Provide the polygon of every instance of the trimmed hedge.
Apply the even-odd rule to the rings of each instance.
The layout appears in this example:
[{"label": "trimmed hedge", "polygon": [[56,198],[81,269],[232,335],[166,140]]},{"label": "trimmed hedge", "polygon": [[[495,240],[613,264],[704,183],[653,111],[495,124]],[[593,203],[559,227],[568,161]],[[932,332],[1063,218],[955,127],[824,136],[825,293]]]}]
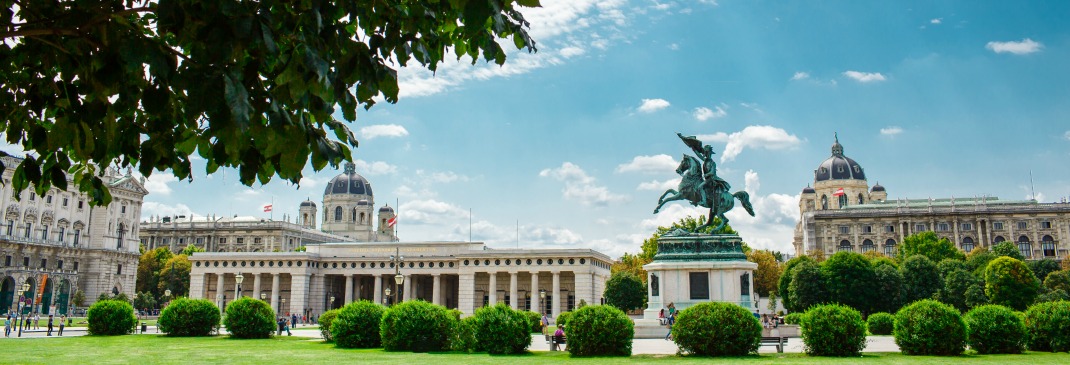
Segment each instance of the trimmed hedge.
[{"label": "trimmed hedge", "polygon": [[499,303],[496,305],[479,308],[474,315],[476,319],[476,330],[475,337],[483,349],[491,354],[517,354],[525,352],[532,339],[530,332],[531,326],[527,316],[520,311],[515,310],[505,303]]},{"label": "trimmed hedge", "polygon": [[478,351],[482,351],[476,338],[477,321],[475,317],[468,317],[454,321],[454,328],[451,332],[450,343],[450,349],[457,351],[469,352]]},{"label": "trimmed hedge", "polygon": [[795,313],[790,313],[785,316],[784,319],[785,324],[796,325],[800,325],[802,320],[804,316],[804,313],[794,312]]},{"label": "trimmed hedge", "polygon": [[169,336],[208,336],[219,329],[221,317],[219,309],[212,301],[205,299],[191,299],[182,297],[174,300],[161,312],[157,324],[160,331],[165,333]]},{"label": "trimmed hedge", "polygon": [[742,356],[757,352],[761,338],[762,326],[750,311],[736,304],[716,302],[696,304],[678,313],[671,331],[673,340],[678,345],[680,349],[694,355],[707,356]]},{"label": "trimmed hedge", "polygon": [[87,315],[88,326],[87,331],[89,335],[125,335],[133,332],[137,323],[137,318],[131,304],[124,300],[100,300],[93,304],[89,309]]},{"label": "trimmed hedge", "polygon": [[1056,302],[1047,302],[1034,305],[1025,312],[1025,323],[1029,336],[1029,350],[1038,351],[1065,352],[1070,351],[1070,301],[1058,301]]},{"label": "trimmed hedge", "polygon": [[805,346],[805,352],[812,356],[859,356],[866,345],[866,324],[862,317],[861,313],[851,307],[838,304],[828,304],[813,307],[807,311],[802,328],[801,336]]},{"label": "trimmed hedge", "polygon": [[928,299],[915,302],[902,308],[896,315],[894,327],[895,341],[905,355],[960,355],[965,349],[967,333],[965,323],[958,311],[953,307],[935,300]]},{"label": "trimmed hedge", "polygon": [[525,316],[529,323],[530,327],[530,333],[541,333],[542,329],[540,325],[541,321],[541,314],[531,311],[520,311]]},{"label": "trimmed hedge", "polygon": [[342,309],[333,309],[325,312],[321,314],[317,320],[317,322],[320,327],[321,336],[322,336],[325,342],[335,342],[331,332],[332,325],[334,321],[341,310]]},{"label": "trimmed hedge", "polygon": [[567,349],[572,356],[630,356],[632,352],[632,345],[634,334],[634,323],[624,312],[615,307],[607,305],[588,305],[574,311],[568,319],[564,329],[567,339]]},{"label": "trimmed hedge", "polygon": [[[456,320],[451,316],[445,307],[433,304],[420,300],[412,300],[400,302],[384,312],[380,325],[380,337],[384,348],[388,351],[402,351],[425,352],[448,350],[450,344],[449,340]],[[336,342],[341,339],[336,336]]]},{"label": "trimmed hedge", "polygon": [[277,327],[274,312],[269,304],[259,299],[255,299],[250,297],[242,297],[230,303],[226,308],[226,316],[223,321],[226,328],[232,338],[245,338],[249,339],[262,338],[268,338],[274,332]]},{"label": "trimmed hedge", "polygon": [[1006,307],[998,305],[983,305],[973,309],[964,316],[968,332],[968,343],[970,348],[981,354],[1017,354],[1022,353],[1026,345],[1026,328],[1021,318],[1016,315],[1014,311]]},{"label": "trimmed hedge", "polygon": [[[337,310],[335,317],[329,326],[330,333],[337,347],[346,348],[377,348],[382,346],[381,333],[381,323],[386,309],[382,305],[366,300],[362,300],[345,305],[343,308]],[[325,325],[321,318],[321,326]]]},{"label": "trimmed hedge", "polygon": [[883,312],[879,312],[870,315],[867,320],[867,326],[870,333],[874,335],[891,335],[894,330],[894,326],[895,316],[891,314]]}]

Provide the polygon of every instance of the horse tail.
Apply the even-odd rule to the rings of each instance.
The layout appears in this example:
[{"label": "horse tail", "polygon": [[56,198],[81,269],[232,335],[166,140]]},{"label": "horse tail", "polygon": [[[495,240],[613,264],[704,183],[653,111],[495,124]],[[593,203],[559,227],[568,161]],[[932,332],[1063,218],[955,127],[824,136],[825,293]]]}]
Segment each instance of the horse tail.
[{"label": "horse tail", "polygon": [[751,216],[755,216],[753,208],[749,200],[749,194],[745,191],[739,191],[733,194],[734,197],[740,200],[741,204],[745,209]]}]

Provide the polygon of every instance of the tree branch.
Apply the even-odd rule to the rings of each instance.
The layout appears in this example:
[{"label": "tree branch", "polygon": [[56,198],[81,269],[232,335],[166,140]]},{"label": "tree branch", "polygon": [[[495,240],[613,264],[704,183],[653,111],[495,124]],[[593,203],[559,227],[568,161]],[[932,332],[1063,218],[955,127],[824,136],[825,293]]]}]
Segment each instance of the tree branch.
[{"label": "tree branch", "polygon": [[28,37],[50,35],[58,35],[79,36],[83,35],[76,30],[69,29],[43,28],[37,29],[20,30],[9,32],[4,32],[0,33],[0,40],[19,37]]}]

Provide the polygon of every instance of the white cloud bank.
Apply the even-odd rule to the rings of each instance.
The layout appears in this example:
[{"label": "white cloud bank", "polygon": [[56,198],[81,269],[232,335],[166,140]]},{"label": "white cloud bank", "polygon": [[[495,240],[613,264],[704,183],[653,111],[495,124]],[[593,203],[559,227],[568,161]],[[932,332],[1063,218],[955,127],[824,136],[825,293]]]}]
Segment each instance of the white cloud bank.
[{"label": "white cloud bank", "polygon": [[678,164],[672,157],[666,154],[660,154],[651,156],[635,156],[631,162],[619,165],[615,171],[619,173],[636,172],[648,174],[670,173],[674,172]]},{"label": "white cloud bank", "polygon": [[848,70],[843,73],[843,75],[849,78],[862,83],[880,82],[886,80],[886,77],[880,73],[859,72],[859,71]]},{"label": "white cloud bank", "polygon": [[727,113],[723,105],[721,106],[716,106],[714,111],[706,107],[702,107],[696,108],[693,112],[693,116],[696,120],[701,121],[705,121],[711,119],[716,119],[726,117]]},{"label": "white cloud bank", "polygon": [[721,162],[733,161],[745,148],[759,148],[771,150],[782,150],[796,147],[801,143],[797,136],[788,133],[782,129],[771,126],[758,125],[746,127],[741,131],[729,134],[721,132],[696,137],[705,142],[711,142],[726,143],[725,149],[721,157]]},{"label": "white cloud bank", "polygon": [[993,41],[987,43],[985,48],[997,53],[1010,53],[1018,55],[1021,55],[1033,53],[1040,51],[1044,46],[1040,43],[1027,38],[1026,38],[1021,41],[1016,42],[1014,41],[1003,42]]},{"label": "white cloud bank", "polygon": [[372,125],[360,128],[360,132],[364,139],[372,139],[380,137],[401,137],[408,136],[409,132],[403,126],[392,124],[386,125]]},{"label": "white cloud bank", "polygon": [[369,162],[359,159],[355,161],[356,168],[358,173],[370,175],[380,175],[393,174],[397,172],[397,167],[382,161]]},{"label": "white cloud bank", "polygon": [[795,81],[808,79],[811,76],[806,72],[795,72],[791,79],[791,80]]},{"label": "white cloud bank", "polygon": [[650,113],[667,108],[671,105],[667,100],[661,99],[642,99],[641,105],[636,109],[640,112],[646,113]]},{"label": "white cloud bank", "polygon": [[901,127],[895,126],[888,126],[890,127],[881,128],[880,131],[881,135],[892,137],[893,137],[902,133],[903,129]]},{"label": "white cloud bank", "polygon": [[612,193],[604,186],[597,185],[594,178],[589,176],[578,166],[569,162],[564,162],[560,167],[556,168],[542,170],[539,174],[540,177],[548,177],[565,183],[565,187],[563,190],[563,195],[565,199],[575,199],[583,205],[594,206],[605,206],[610,203],[623,201],[627,200],[627,196]]}]

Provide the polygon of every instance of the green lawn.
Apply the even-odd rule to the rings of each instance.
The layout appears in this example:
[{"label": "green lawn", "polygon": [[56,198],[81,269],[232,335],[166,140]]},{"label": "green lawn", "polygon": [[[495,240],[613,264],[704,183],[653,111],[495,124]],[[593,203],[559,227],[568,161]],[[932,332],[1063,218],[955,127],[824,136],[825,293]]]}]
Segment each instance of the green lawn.
[{"label": "green lawn", "polygon": [[[542,352],[513,356],[493,356],[485,354],[442,353],[418,354],[403,352],[386,352],[380,349],[362,350],[342,350],[319,341],[293,337],[279,337],[262,340],[234,340],[223,337],[195,338],[173,338],[151,335],[130,335],[113,337],[86,337],[18,339],[0,340],[3,347],[17,351],[0,351],[0,364],[42,363],[47,364],[73,364],[82,363],[105,364],[178,364],[201,363],[251,364],[292,363],[349,363],[357,359],[362,363],[407,364],[440,363],[473,364],[554,364],[563,362],[597,364],[632,363],[710,363],[712,359],[656,355],[634,356],[630,358],[570,358],[567,352]],[[721,364],[995,364],[1002,365],[1025,364],[1065,364],[1070,362],[1069,354],[1030,353],[1022,355],[1001,355],[946,357],[913,357],[896,354],[871,354],[858,358],[814,358],[799,354],[769,354],[738,358],[719,358],[712,361]]]}]

